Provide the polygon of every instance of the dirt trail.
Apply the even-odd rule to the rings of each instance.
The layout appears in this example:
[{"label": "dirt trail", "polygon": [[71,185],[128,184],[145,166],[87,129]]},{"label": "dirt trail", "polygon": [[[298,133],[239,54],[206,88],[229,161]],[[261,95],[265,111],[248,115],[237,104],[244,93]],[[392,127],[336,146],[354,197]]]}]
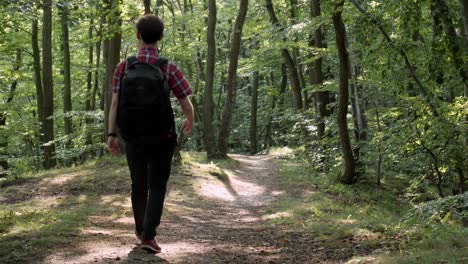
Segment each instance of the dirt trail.
[{"label": "dirt trail", "polygon": [[342,263],[335,254],[331,254],[317,241],[309,235],[291,229],[286,225],[273,226],[267,219],[269,206],[276,200],[287,194],[279,188],[276,172],[275,160],[269,156],[254,156],[230,155],[240,163],[234,169],[202,175],[202,170],[211,164],[199,164],[200,175],[196,170],[181,172],[173,177],[166,203],[166,209],[157,239],[163,249],[162,253],[155,255],[147,253],[140,249],[132,232],[133,222],[129,198],[121,195],[119,199],[111,195],[104,198],[110,205],[124,211],[124,217],[112,215],[108,216],[96,215],[90,217],[91,225],[84,227],[73,241],[48,255],[41,263],[255,263]]}]

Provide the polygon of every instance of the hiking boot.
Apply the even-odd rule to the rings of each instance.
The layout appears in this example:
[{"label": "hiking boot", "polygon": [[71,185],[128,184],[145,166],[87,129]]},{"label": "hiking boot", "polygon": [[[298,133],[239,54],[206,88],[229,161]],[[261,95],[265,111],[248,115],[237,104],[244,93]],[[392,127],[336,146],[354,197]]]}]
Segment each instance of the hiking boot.
[{"label": "hiking boot", "polygon": [[141,248],[149,252],[150,253],[160,253],[161,251],[161,247],[159,247],[159,246],[154,239],[152,240],[143,240],[141,243]]}]

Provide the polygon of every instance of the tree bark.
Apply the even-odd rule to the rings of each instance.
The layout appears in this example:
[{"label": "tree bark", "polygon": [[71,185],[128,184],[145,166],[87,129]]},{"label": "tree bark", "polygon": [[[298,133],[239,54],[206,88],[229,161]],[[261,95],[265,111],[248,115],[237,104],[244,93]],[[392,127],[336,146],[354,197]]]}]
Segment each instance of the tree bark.
[{"label": "tree bark", "polygon": [[[462,7],[463,17],[464,47],[465,55],[464,53],[465,58],[468,57],[468,1],[466,0],[460,0]],[[466,191],[468,191],[468,187],[466,183],[465,184],[466,179],[465,174],[466,169],[462,167],[456,169],[459,176],[459,191],[462,193]],[[467,149],[468,145],[468,129],[465,129],[465,132],[463,137],[465,149]],[[465,82],[464,89],[464,98],[468,97],[468,86]],[[465,67],[464,71],[468,72],[468,67],[465,62]],[[465,123],[468,123],[468,116],[465,116]]]},{"label": "tree bark", "polygon": [[259,78],[259,74],[256,70],[253,74],[252,86],[251,101],[251,108],[249,133],[250,143],[250,152],[252,155],[257,153],[258,151],[257,140],[257,116],[258,98]]},{"label": "tree bark", "polygon": [[121,13],[119,0],[111,0],[110,5],[110,9],[111,11],[109,21],[110,28],[115,28],[116,32],[112,32],[112,37],[109,41],[108,51],[108,55],[106,67],[106,75],[107,89],[104,94],[105,94],[105,108],[104,112],[105,128],[105,133],[107,136],[108,122],[108,118],[110,107],[111,100],[112,96],[112,81],[115,68],[120,61],[121,35],[121,27],[122,21],[120,15]]},{"label": "tree bark", "polygon": [[353,154],[354,156],[356,173],[359,175],[365,175],[365,168],[360,160],[361,154],[361,147],[364,146],[367,140],[367,118],[365,112],[365,105],[362,99],[362,95],[361,86],[358,81],[361,71],[359,66],[354,66],[354,80],[351,86],[352,96],[351,94],[352,111],[354,124],[354,128],[356,143]]},{"label": "tree bark", "polygon": [[[307,90],[306,89],[306,84],[304,76],[303,67],[299,48],[297,47],[298,39],[297,33],[295,34],[294,35],[294,41],[296,45],[293,49],[292,55],[293,59],[294,62],[297,69],[297,74],[299,82],[301,93],[302,91],[303,107],[304,110],[308,110],[310,104]],[[297,6],[297,0],[290,0],[290,11],[291,25],[294,26],[297,22],[296,8]]]},{"label": "tree bark", "polygon": [[145,10],[145,14],[150,14],[151,12],[151,0],[143,0],[143,2]]},{"label": "tree bark", "polygon": [[343,184],[351,184],[355,182],[355,171],[354,160],[349,135],[347,124],[347,119],[349,96],[350,61],[346,45],[346,30],[342,18],[342,9],[344,4],[344,0],[341,0],[336,4],[333,16],[333,23],[336,35],[336,44],[338,52],[340,69],[339,93],[338,102],[338,124],[341,146],[344,162],[344,172],[340,180]]},{"label": "tree bark", "polygon": [[216,59],[216,49],[215,34],[217,14],[216,0],[209,0],[208,6],[209,12],[208,18],[207,41],[207,47],[206,80],[204,93],[203,106],[203,127],[204,143],[208,159],[216,158],[216,145],[214,128],[213,124],[214,114],[213,87],[214,81],[214,75]]},{"label": "tree bark", "polygon": [[154,11],[156,16],[160,16],[161,15],[161,11],[163,4],[163,0],[156,0],[156,5]]},{"label": "tree bark", "polygon": [[54,135],[54,108],[53,77],[52,64],[53,66],[52,49],[52,0],[43,0],[43,18],[42,41],[42,68],[43,96],[44,102],[43,109],[45,118],[44,123],[44,140],[46,144],[44,147],[44,166],[46,170],[56,166],[55,150]]},{"label": "tree bark", "polygon": [[64,91],[63,96],[64,125],[64,131],[66,135],[70,135],[73,131],[72,126],[72,118],[66,115],[72,110],[71,91],[71,76],[70,53],[69,40],[68,17],[68,11],[67,3],[60,8],[61,22],[62,36],[63,58]]},{"label": "tree bark", "polygon": [[229,140],[233,112],[236,99],[237,83],[237,73],[239,54],[241,43],[242,32],[248,8],[248,0],[240,0],[239,5],[239,11],[235,22],[234,31],[232,35],[230,57],[227,82],[228,86],[228,91],[226,100],[223,111],[221,127],[219,133],[218,142],[218,150],[222,156],[227,156],[227,143]]},{"label": "tree bark", "polygon": [[34,18],[32,22],[32,34],[31,39],[33,54],[34,81],[36,89],[37,111],[39,126],[39,139],[41,146],[45,143],[44,136],[44,129],[45,117],[43,105],[44,105],[43,93],[42,82],[40,51],[38,39],[38,33],[39,31],[37,18]]},{"label": "tree bark", "polygon": [[[315,106],[316,112],[318,116],[317,121],[317,137],[320,141],[325,135],[325,118],[330,115],[329,111],[327,110],[327,106],[329,103],[329,91],[317,91],[314,93],[315,101]],[[309,63],[309,68],[311,69],[309,72],[310,79],[312,80],[312,84],[318,87],[322,85],[324,80],[322,68],[322,57],[320,56],[313,61]],[[314,47],[321,49],[325,48],[324,40],[325,40],[321,25],[320,27],[319,25],[314,32],[309,37],[309,46]],[[321,13],[320,0],[309,0],[310,12],[311,18],[315,19],[321,17]],[[310,57],[314,56],[312,53]]]},{"label": "tree bark", "polygon": [[[87,82],[86,80],[87,85],[85,107],[86,112],[91,110],[91,104],[92,98],[94,94],[92,88],[93,87],[92,82],[92,75],[93,71],[92,70],[94,58],[94,45],[90,44],[88,48],[88,63]],[[93,20],[91,17],[90,21],[90,25],[88,29],[88,39],[91,41],[93,37]]]},{"label": "tree bark", "polygon": [[[286,48],[281,49],[281,53],[288,70],[289,80],[290,78],[291,85],[293,92],[293,104],[295,109],[299,110],[303,108],[301,90],[299,78],[297,74],[297,69],[292,57],[290,53]],[[275,13],[273,5],[271,0],[265,0],[267,10],[271,21],[273,25],[279,29],[280,33],[283,33],[284,27],[280,23]]]},{"label": "tree bark", "polygon": [[95,65],[94,82],[94,86],[91,98],[90,110],[95,110],[96,108],[96,99],[99,89],[99,79],[100,81],[99,73],[99,69],[101,66],[101,61],[100,63],[101,58],[101,54],[102,36],[102,27],[104,22],[102,18],[101,17],[101,21],[97,35],[99,36],[99,40],[96,43],[95,50],[96,48],[96,61]]}]

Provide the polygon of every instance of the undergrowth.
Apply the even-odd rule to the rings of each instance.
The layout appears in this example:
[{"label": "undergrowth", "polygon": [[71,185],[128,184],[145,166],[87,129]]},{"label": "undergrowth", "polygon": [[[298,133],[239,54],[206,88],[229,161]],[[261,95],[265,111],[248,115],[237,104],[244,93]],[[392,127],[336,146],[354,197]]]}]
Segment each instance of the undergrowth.
[{"label": "undergrowth", "polygon": [[397,177],[387,177],[379,189],[372,179],[362,176],[355,185],[344,185],[338,182],[341,171],[337,169],[325,173],[316,171],[303,160],[288,153],[285,155],[277,155],[277,159],[281,161],[280,173],[283,179],[282,185],[291,190],[302,190],[298,193],[293,191],[289,198],[278,202],[271,210],[271,221],[275,224],[284,223],[291,224],[310,232],[317,238],[332,247],[348,240],[359,241],[359,247],[367,247],[368,256],[355,256],[354,260],[372,256],[372,263],[444,263],[468,263],[468,194],[415,204],[405,195],[406,183]]}]

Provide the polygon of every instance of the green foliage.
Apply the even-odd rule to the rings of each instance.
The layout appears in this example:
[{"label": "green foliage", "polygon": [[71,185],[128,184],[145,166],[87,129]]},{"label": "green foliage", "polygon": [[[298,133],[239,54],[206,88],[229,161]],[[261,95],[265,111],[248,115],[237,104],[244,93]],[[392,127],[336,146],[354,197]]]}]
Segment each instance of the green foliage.
[{"label": "green foliage", "polygon": [[[286,199],[280,201],[271,209],[269,218],[273,224],[285,223],[296,226],[312,233],[315,237],[329,242],[330,247],[336,246],[342,239],[358,240],[366,238],[360,245],[367,248],[371,255],[380,259],[379,263],[420,263],[421,259],[431,262],[442,259],[439,252],[448,252],[442,257],[454,263],[467,256],[465,250],[468,245],[466,221],[467,217],[467,194],[460,195],[413,205],[401,192],[406,183],[392,181],[390,176],[379,190],[374,184],[363,179],[353,186],[338,184],[335,179],[337,172],[319,173],[310,165],[304,167],[304,161],[300,156],[282,155],[281,174],[284,180],[280,184],[286,188],[290,185],[292,190],[297,190],[299,186],[303,191],[299,193],[290,193]],[[379,256],[383,252],[387,252],[386,256]]]},{"label": "green foliage", "polygon": [[435,222],[438,223],[456,223],[464,226],[468,226],[468,193],[462,194],[428,202],[419,204],[409,212],[405,218],[408,221],[415,221],[421,223]]}]

